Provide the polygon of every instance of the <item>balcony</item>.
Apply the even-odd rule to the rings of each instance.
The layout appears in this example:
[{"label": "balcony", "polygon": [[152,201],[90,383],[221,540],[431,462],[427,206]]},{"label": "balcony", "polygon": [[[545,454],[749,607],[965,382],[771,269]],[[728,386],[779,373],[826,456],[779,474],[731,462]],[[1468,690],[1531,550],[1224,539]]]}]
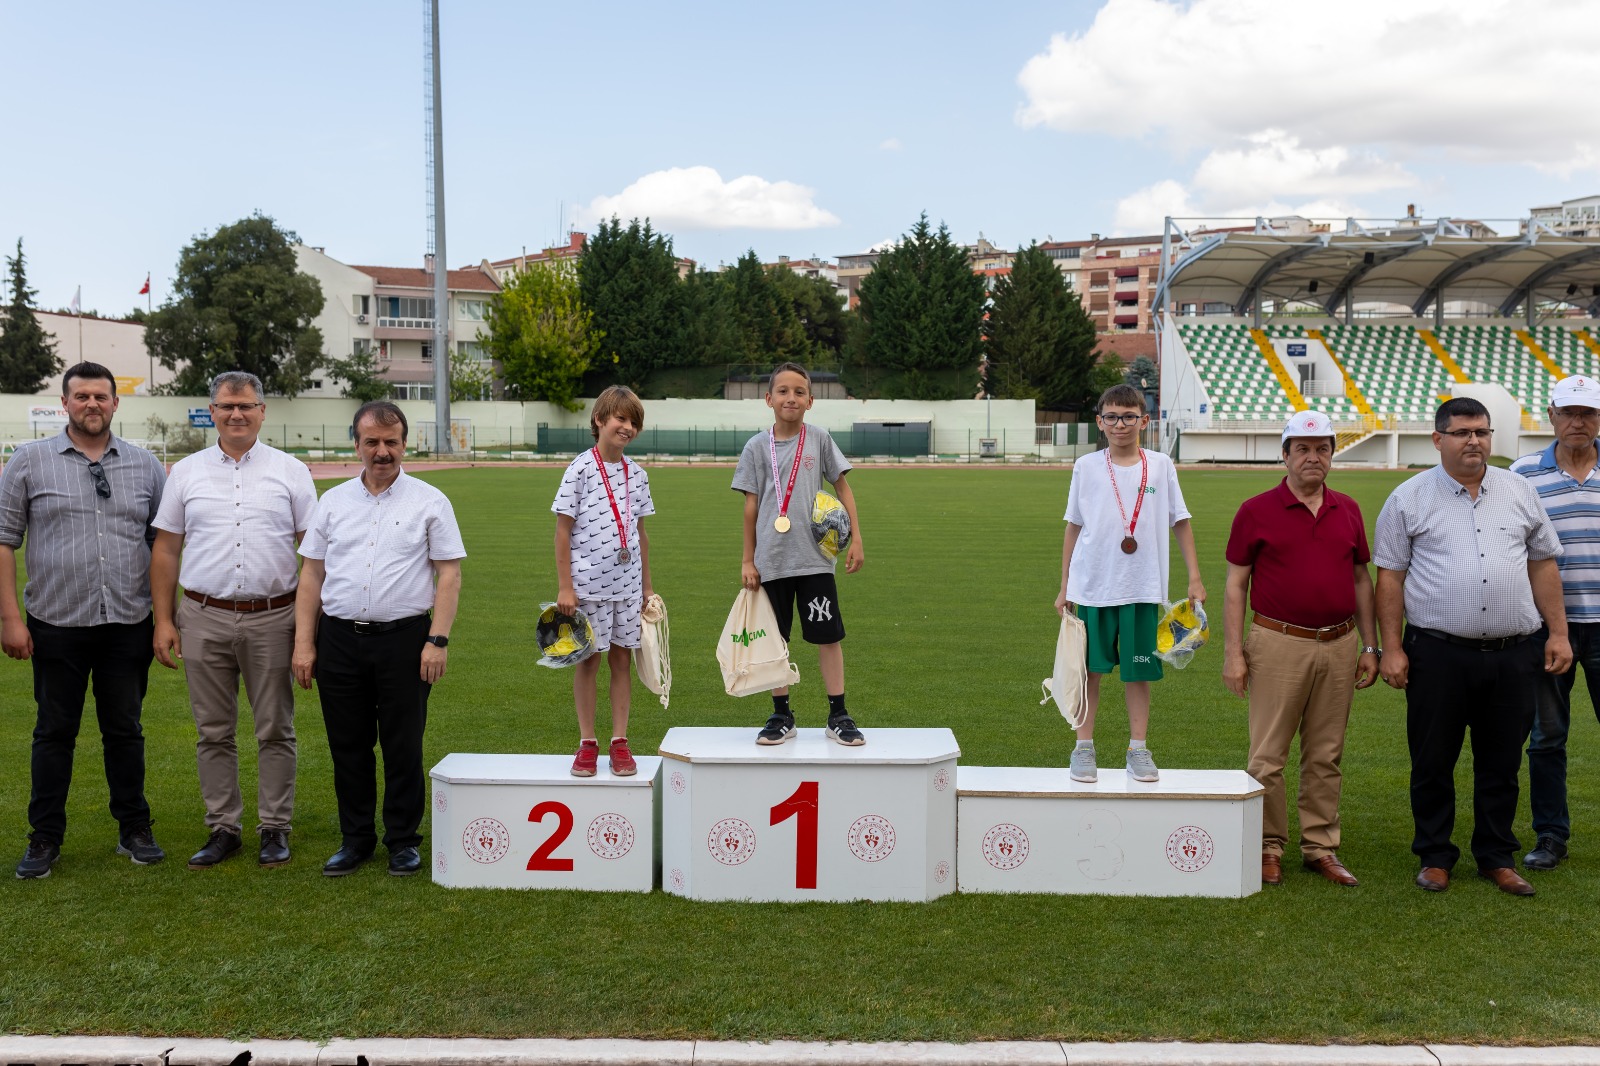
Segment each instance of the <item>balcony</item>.
[{"label": "balcony", "polygon": [[435,324],[433,319],[380,317],[376,318],[375,338],[385,340],[425,339],[432,336]]},{"label": "balcony", "polygon": [[1119,279],[1128,278],[1138,278],[1140,269],[1136,266],[1130,266],[1128,267],[1117,267],[1113,272],[1115,277]]},{"label": "balcony", "polygon": [[1138,314],[1117,314],[1113,316],[1113,322],[1119,326],[1136,326],[1140,320]]}]

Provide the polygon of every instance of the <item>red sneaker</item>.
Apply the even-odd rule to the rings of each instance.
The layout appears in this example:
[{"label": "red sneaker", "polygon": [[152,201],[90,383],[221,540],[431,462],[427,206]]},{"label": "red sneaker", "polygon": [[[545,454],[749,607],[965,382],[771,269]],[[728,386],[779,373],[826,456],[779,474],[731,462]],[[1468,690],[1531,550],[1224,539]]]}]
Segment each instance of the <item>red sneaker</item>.
[{"label": "red sneaker", "polygon": [[597,741],[581,741],[570,771],[571,775],[577,777],[592,777],[596,775],[599,748]]},{"label": "red sneaker", "polygon": [[616,738],[611,741],[609,753],[610,767],[613,776],[632,776],[636,774],[638,768],[635,760],[628,746],[626,738]]}]

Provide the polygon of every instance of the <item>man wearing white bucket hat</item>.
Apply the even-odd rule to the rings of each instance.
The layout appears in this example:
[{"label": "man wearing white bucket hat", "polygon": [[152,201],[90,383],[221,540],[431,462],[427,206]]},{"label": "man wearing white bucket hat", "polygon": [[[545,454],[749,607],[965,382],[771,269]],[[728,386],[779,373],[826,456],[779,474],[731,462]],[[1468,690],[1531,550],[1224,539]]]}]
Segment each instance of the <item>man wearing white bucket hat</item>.
[{"label": "man wearing white bucket hat", "polygon": [[1553,387],[1548,414],[1557,439],[1543,451],[1521,457],[1511,467],[1531,482],[1561,541],[1564,552],[1558,561],[1574,665],[1558,675],[1546,675],[1538,688],[1534,720],[1527,750],[1530,804],[1536,845],[1522,860],[1528,869],[1552,869],[1567,857],[1570,825],[1566,785],[1566,747],[1577,664],[1581,664],[1592,701],[1600,714],[1600,473],[1596,437],[1600,430],[1600,383],[1589,377],[1571,375]]},{"label": "man wearing white bucket hat", "polygon": [[[1339,860],[1341,760],[1354,689],[1372,686],[1379,670],[1368,542],[1361,511],[1354,500],[1325,486],[1336,441],[1329,417],[1310,409],[1293,414],[1280,437],[1286,476],[1276,488],[1245,501],[1235,517],[1226,552],[1224,682],[1232,693],[1249,699],[1249,773],[1263,784],[1262,882],[1282,884],[1281,860],[1288,841],[1287,799],[1283,773],[1292,740],[1299,733],[1301,752],[1297,805],[1303,866],[1338,885],[1355,886],[1359,882]],[[1246,628],[1247,597],[1255,614]]]}]

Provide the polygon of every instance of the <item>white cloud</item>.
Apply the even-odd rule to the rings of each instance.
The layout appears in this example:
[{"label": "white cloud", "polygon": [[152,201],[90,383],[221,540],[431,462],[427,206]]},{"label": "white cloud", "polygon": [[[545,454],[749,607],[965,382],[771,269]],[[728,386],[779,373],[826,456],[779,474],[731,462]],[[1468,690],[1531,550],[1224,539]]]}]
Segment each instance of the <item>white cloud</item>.
[{"label": "white cloud", "polygon": [[897,138],[891,137],[882,141],[878,146],[880,150],[889,151],[900,151],[903,147],[902,142]]},{"label": "white cloud", "polygon": [[1113,233],[1118,235],[1151,234],[1160,232],[1164,217],[1194,218],[1205,213],[1193,202],[1187,189],[1177,181],[1167,179],[1134,192],[1119,201],[1114,212]]},{"label": "white cloud", "polygon": [[703,166],[661,170],[644,175],[614,196],[597,196],[584,211],[586,220],[646,218],[662,229],[712,229],[739,228],[777,230],[801,230],[839,225],[840,219],[813,202],[814,190],[788,181],[769,181],[750,174],[725,181],[715,169]]},{"label": "white cloud", "polygon": [[1536,7],[1510,0],[1342,0],[1334,15],[1326,5],[1265,0],[1107,0],[1086,32],[1057,36],[1024,66],[1018,78],[1025,99],[1016,116],[1020,124],[1119,137],[1152,137],[1179,151],[1212,146],[1230,147],[1267,130],[1287,130],[1314,154],[1349,146],[1371,146],[1390,158],[1424,159],[1443,153],[1457,159],[1531,164],[1558,174],[1600,167],[1600,110],[1591,106],[1592,42],[1578,29],[1591,23],[1594,10],[1582,0],[1547,0]]}]

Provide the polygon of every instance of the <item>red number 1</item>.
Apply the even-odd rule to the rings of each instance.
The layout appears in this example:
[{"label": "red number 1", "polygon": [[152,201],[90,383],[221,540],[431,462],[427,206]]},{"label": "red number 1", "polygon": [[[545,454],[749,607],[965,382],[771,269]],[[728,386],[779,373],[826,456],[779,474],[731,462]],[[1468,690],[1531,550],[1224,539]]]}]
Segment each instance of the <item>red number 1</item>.
[{"label": "red number 1", "polygon": [[775,826],[793,817],[797,817],[795,888],[800,889],[815,889],[817,885],[818,845],[818,781],[805,781],[800,784],[791,796],[770,809],[770,825]]},{"label": "red number 1", "polygon": [[552,858],[551,853],[565,841],[573,828],[574,817],[569,807],[557,801],[544,801],[532,808],[527,819],[535,823],[541,822],[546,814],[557,814],[558,822],[557,828],[533,854],[528,861],[526,868],[531,871],[569,872],[573,870],[573,859]]}]

